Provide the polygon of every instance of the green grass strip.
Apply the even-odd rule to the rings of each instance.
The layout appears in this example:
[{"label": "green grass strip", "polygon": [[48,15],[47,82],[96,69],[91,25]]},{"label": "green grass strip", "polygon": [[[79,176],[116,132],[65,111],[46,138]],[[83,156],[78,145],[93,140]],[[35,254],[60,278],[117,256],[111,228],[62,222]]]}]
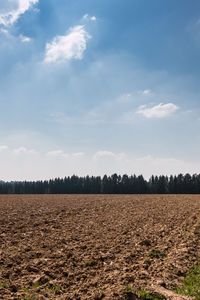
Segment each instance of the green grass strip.
[{"label": "green grass strip", "polygon": [[200,263],[192,269],[191,270],[185,278],[183,282],[183,286],[182,287],[178,287],[176,291],[180,294],[188,296],[196,297],[195,298],[200,300]]}]

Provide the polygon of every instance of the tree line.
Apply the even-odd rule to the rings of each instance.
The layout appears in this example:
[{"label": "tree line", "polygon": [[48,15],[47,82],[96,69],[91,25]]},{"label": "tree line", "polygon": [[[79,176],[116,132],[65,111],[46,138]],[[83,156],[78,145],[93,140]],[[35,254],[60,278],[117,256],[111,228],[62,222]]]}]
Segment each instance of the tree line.
[{"label": "tree line", "polygon": [[42,181],[16,181],[8,182],[0,181],[0,194],[200,194],[200,175],[195,174],[193,175],[187,174],[183,175],[183,174],[167,176],[151,176],[150,180],[145,180],[142,175],[137,176],[133,175],[129,176],[125,174],[123,176],[116,174],[110,176],[104,175],[103,177],[97,176],[91,176],[81,177],[73,175],[72,177],[58,178]]}]

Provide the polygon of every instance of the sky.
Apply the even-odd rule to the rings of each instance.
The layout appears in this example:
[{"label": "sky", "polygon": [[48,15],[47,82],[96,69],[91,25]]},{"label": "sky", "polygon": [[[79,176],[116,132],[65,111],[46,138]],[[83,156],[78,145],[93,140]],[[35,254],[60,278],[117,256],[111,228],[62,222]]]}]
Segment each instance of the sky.
[{"label": "sky", "polygon": [[100,0],[0,0],[0,7],[0,180],[39,180],[75,175],[132,174],[142,174],[147,179],[152,175],[165,175],[183,173],[200,173],[200,17],[200,0]]}]

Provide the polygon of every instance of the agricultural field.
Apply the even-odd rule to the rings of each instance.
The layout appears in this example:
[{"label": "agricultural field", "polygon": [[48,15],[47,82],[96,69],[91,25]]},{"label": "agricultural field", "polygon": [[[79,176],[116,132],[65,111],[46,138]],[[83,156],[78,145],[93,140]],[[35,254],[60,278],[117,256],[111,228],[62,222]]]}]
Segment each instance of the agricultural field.
[{"label": "agricultural field", "polygon": [[[193,299],[180,295],[176,296],[176,293],[188,294],[183,284],[193,271],[200,279],[200,270],[198,266],[200,254],[200,195],[195,195],[0,195],[0,299],[92,299],[103,299],[107,300],[118,299]],[[200,292],[197,287],[192,296],[199,300]]]}]

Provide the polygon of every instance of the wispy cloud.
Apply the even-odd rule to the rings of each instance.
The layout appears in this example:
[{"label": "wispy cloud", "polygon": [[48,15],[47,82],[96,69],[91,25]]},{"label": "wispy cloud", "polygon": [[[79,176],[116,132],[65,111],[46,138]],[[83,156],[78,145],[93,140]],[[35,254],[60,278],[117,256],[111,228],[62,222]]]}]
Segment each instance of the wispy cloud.
[{"label": "wispy cloud", "polygon": [[119,160],[125,159],[125,154],[123,153],[116,153],[109,151],[104,150],[102,151],[98,151],[94,154],[92,158],[93,160],[97,160],[103,158],[113,158]]},{"label": "wispy cloud", "polygon": [[89,14],[85,14],[83,17],[83,20],[87,20],[96,21],[96,17],[94,16],[89,16]]},{"label": "wispy cloud", "polygon": [[80,158],[84,156],[86,154],[82,152],[75,152],[77,153],[73,153],[72,156],[76,158]]},{"label": "wispy cloud", "polygon": [[7,36],[9,35],[9,31],[7,29],[3,28],[2,29],[1,27],[0,32]]},{"label": "wispy cloud", "polygon": [[164,118],[169,116],[176,112],[179,108],[178,106],[172,103],[169,103],[165,104],[161,103],[157,105],[152,107],[148,107],[147,105],[143,105],[138,108],[137,113],[142,115],[146,118]]},{"label": "wispy cloud", "polygon": [[50,151],[45,154],[49,157],[55,157],[66,156],[66,152],[65,154],[63,150],[52,150],[54,151]]},{"label": "wispy cloud", "polygon": [[29,149],[25,147],[22,146],[22,147],[17,148],[13,150],[13,153],[17,155],[22,154],[38,154],[36,153],[38,152],[33,149]]},{"label": "wispy cloud", "polygon": [[23,34],[19,35],[19,39],[20,38],[22,42],[26,43],[31,41],[31,38],[23,35],[21,35]]},{"label": "wispy cloud", "polygon": [[14,24],[22,14],[23,14],[33,6],[39,2],[39,0],[18,0],[8,1],[3,0],[3,4],[2,7],[5,8],[1,11],[0,12],[0,24],[5,26],[9,26]]},{"label": "wispy cloud", "polygon": [[45,60],[43,60],[47,63],[62,63],[68,61],[72,59],[79,59],[79,60],[83,58],[83,54],[86,49],[87,45],[87,42],[91,37],[85,29],[85,27],[81,25],[70,28],[68,34],[61,36],[57,36],[49,43],[47,43],[46,47]]},{"label": "wispy cloud", "polygon": [[147,89],[143,90],[138,91],[138,94],[145,96],[151,95],[152,91],[151,93],[151,90]]}]

